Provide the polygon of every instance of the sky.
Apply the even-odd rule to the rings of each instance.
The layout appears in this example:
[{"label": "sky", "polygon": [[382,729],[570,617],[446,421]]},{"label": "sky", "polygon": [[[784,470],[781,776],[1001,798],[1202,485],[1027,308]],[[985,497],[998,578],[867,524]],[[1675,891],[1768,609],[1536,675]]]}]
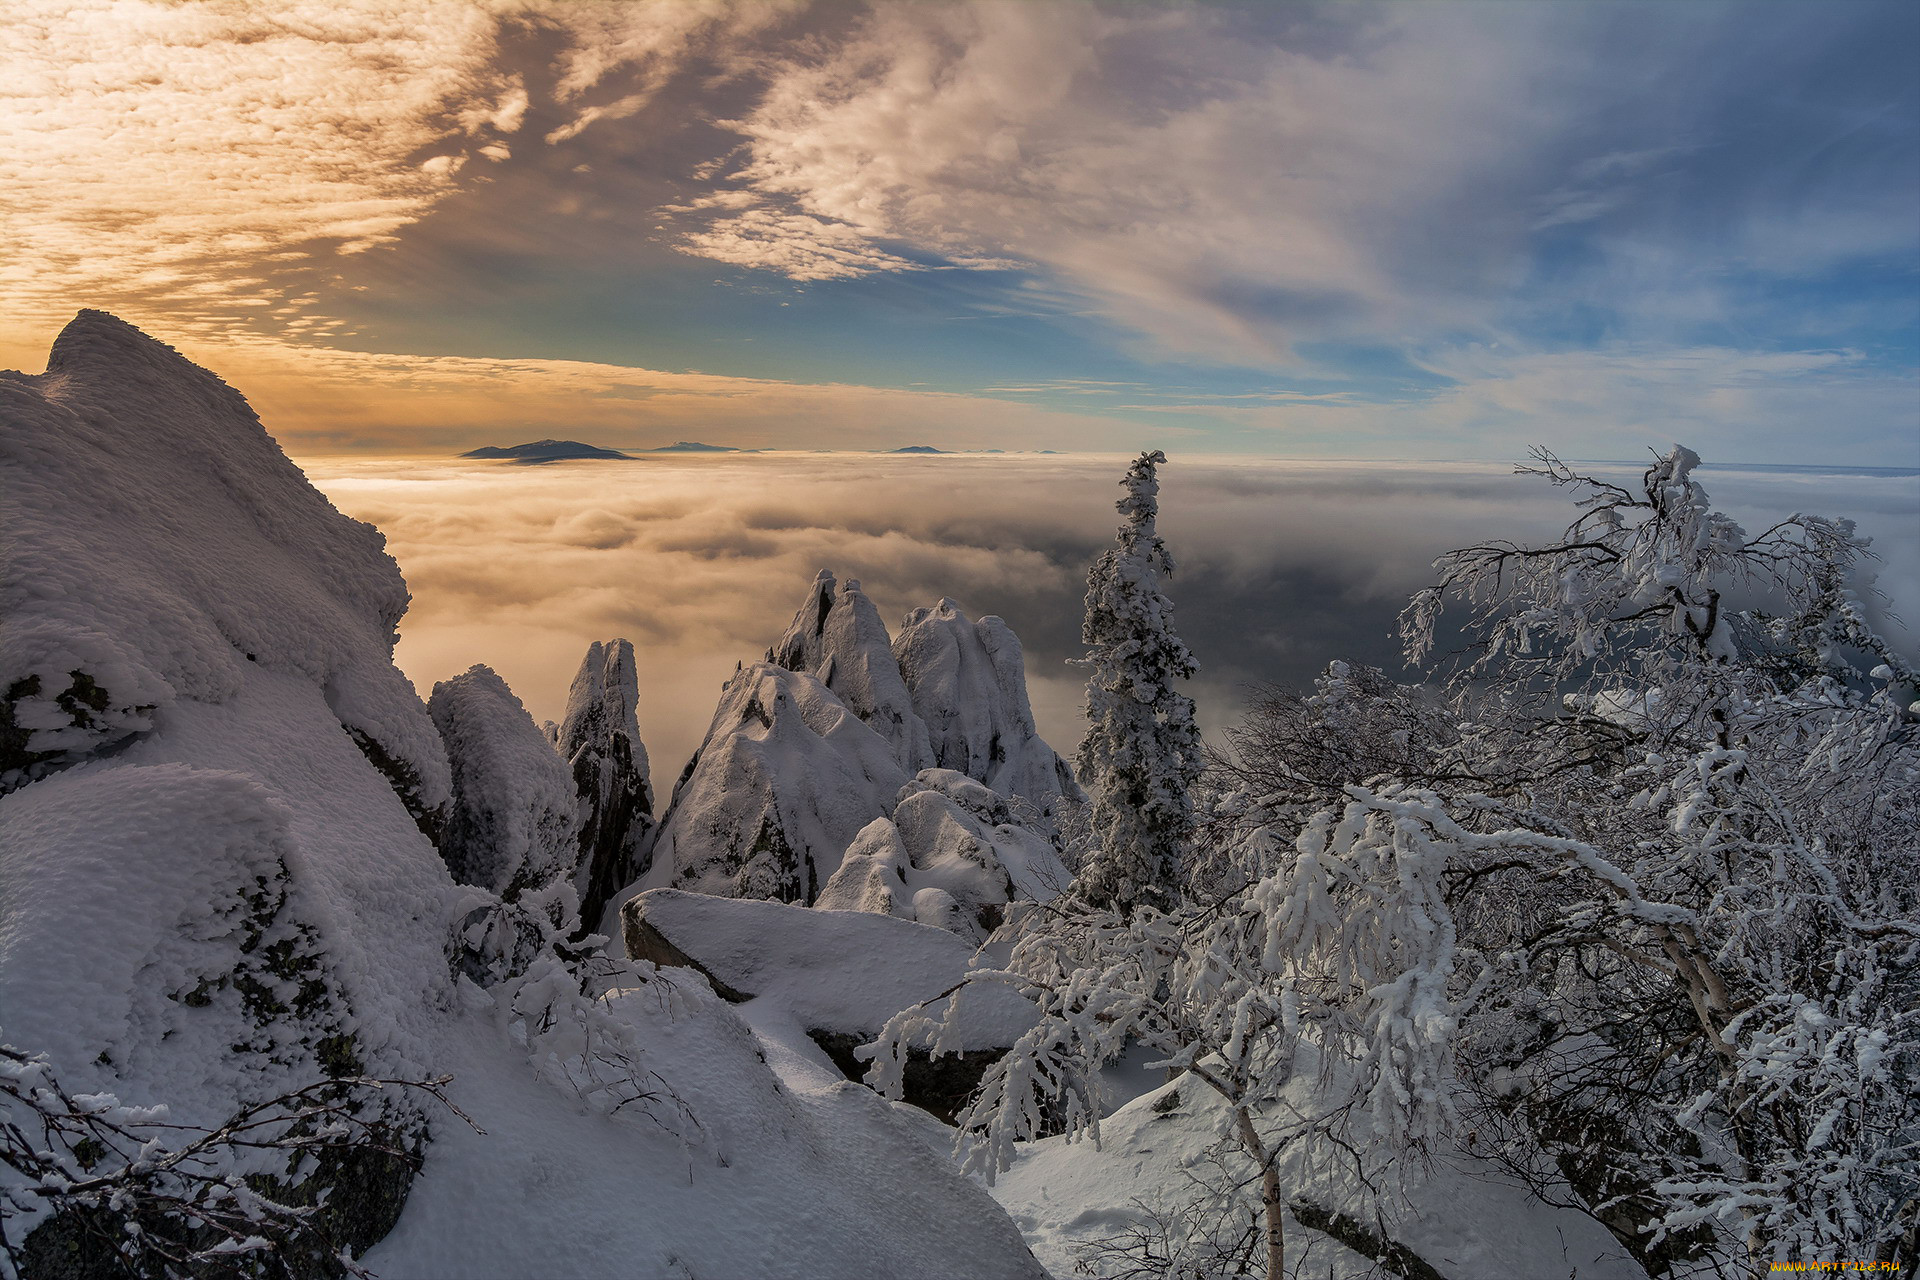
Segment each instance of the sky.
[{"label": "sky", "polygon": [[288,0],[182,4],[118,0],[8,0],[0,24],[0,365],[38,371],[52,335],[80,305],[112,310],[241,386],[291,453],[427,455],[552,436],[641,449],[685,438],[760,449],[1168,450],[1186,456],[1513,460],[1538,443],[1575,458],[1633,459],[1680,439],[1712,462],[1920,466],[1920,11],[1906,0],[1583,3],[1093,4],[1067,0],[768,0],[553,4],[511,0]]}]

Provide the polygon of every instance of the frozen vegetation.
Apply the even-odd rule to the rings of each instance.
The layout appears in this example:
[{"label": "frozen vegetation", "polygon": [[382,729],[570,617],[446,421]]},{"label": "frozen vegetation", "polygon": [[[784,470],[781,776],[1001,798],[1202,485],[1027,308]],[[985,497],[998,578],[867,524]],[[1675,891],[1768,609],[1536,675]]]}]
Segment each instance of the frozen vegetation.
[{"label": "frozen vegetation", "polygon": [[1920,934],[1915,671],[1867,624],[1865,546],[1847,523],[1798,513],[1755,535],[1717,514],[1678,446],[1631,488],[1591,481],[1544,454],[1530,470],[1577,500],[1565,538],[1541,547],[1492,542],[1449,553],[1403,619],[1409,655],[1459,649],[1417,685],[1335,661],[1313,689],[1265,689],[1212,756],[1198,742],[1156,518],[1161,455],[1144,453],[1122,478],[1118,539],[1087,577],[1088,735],[1072,767],[1035,732],[1020,643],[1004,622],[942,599],[889,629],[858,583],[822,571],[761,661],[741,664],[660,813],[636,720],[646,656],[611,638],[583,655],[561,723],[539,726],[496,673],[479,665],[419,696],[391,663],[408,591],[378,532],[332,510],[225,383],[112,317],[83,311],[37,375],[0,374],[6,565],[0,622],[0,1276],[1165,1277],[1496,1279],[1745,1276],[1773,1261],[1920,1263]]}]

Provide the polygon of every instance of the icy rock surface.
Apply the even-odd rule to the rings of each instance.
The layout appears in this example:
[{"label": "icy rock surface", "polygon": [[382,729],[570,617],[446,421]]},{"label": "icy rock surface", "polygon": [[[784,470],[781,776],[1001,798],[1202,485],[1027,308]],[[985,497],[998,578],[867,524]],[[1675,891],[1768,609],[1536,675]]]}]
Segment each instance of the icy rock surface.
[{"label": "icy rock surface", "polygon": [[447,748],[452,768],[454,794],[439,847],[455,880],[482,887],[506,900],[573,876],[579,852],[579,829],[574,784],[565,763],[504,681],[489,668],[480,665],[435,685],[428,706]]},{"label": "icy rock surface", "polygon": [[594,928],[611,898],[646,869],[642,858],[653,826],[653,799],[647,753],[637,726],[638,687],[633,645],[626,639],[592,643],[571,686],[563,721],[555,728],[554,745],[572,773],[580,816],[580,861],[574,880],[581,897],[581,919]]},{"label": "icy rock surface", "polygon": [[836,591],[834,575],[822,569],[787,631],[769,652],[766,660],[789,670],[808,673],[820,679],[850,710],[888,742],[899,765],[911,775],[935,763],[925,723],[919,718],[894,656],[891,637],[873,604],[851,578]]},{"label": "icy rock surface", "polygon": [[1059,797],[1079,798],[1081,793],[1068,764],[1037,734],[1027,691],[1022,648],[1015,634],[995,615],[971,621],[951,598],[935,606],[911,611],[894,643],[894,654],[916,712],[927,727],[935,764],[974,778],[1004,796],[1025,798],[1046,810]]},{"label": "icy rock surface", "polygon": [[839,866],[843,852],[867,823],[888,813],[907,779],[886,742],[850,711],[817,678],[767,663],[742,668],[726,685],[709,732],[677,785],[655,840],[650,868],[639,884],[644,888],[671,887],[718,895],[812,904]]},{"label": "icy rock surface", "polygon": [[334,717],[374,746],[421,812],[445,803],[450,785],[445,757],[418,697],[390,661],[396,628],[409,597],[378,530],[343,516],[285,458],[240,394],[161,343],[106,313],[85,310],[58,336],[43,375],[0,372],[0,468],[5,471],[4,573],[0,573],[0,786],[10,786],[152,729],[163,709],[183,698],[213,703],[236,695],[250,667],[297,676],[322,688]]},{"label": "icy rock surface", "polygon": [[1020,898],[1044,902],[1060,893],[1070,878],[1049,841],[1015,822],[1005,800],[982,784],[954,771],[930,768],[903,787],[890,817],[874,820],[858,834],[815,904],[821,908],[875,912],[949,929],[979,944],[999,924],[1006,903]]}]

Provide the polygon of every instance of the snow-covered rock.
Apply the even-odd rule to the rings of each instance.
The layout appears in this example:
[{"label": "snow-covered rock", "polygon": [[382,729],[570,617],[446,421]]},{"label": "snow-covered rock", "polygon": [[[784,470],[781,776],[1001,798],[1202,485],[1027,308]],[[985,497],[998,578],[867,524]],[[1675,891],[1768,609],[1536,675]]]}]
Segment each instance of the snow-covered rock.
[{"label": "snow-covered rock", "polygon": [[924,770],[900,792],[893,813],[862,828],[815,904],[823,908],[876,912],[948,929],[980,943],[999,923],[1007,903],[1021,898],[1042,902],[1059,894],[1070,878],[1048,840],[1015,822],[1005,800],[982,784],[952,770]]},{"label": "snow-covered rock", "polygon": [[677,785],[654,842],[651,867],[639,883],[645,888],[670,887],[720,895],[812,904],[839,866],[844,851],[865,825],[891,811],[895,797],[908,780],[885,741],[850,711],[817,678],[767,663],[742,668],[726,685],[710,729]]},{"label": "snow-covered rock", "polygon": [[214,703],[237,695],[252,667],[299,677],[321,688],[335,717],[385,770],[417,815],[427,815],[449,798],[449,774],[437,734],[390,654],[409,594],[378,530],[341,515],[283,456],[243,398],[217,377],[109,314],[83,310],[56,339],[43,375],[0,371],[0,467],[5,473],[6,567],[0,578],[0,789],[74,762],[153,729],[166,708],[182,698]]},{"label": "snow-covered rock", "polygon": [[[739,1005],[751,1024],[793,1056],[822,1057],[848,1078],[860,1079],[867,1069],[858,1047],[871,1041],[894,1014],[926,1001],[930,1016],[941,1017],[967,972],[975,950],[950,931],[868,912],[829,910],[655,889],[628,901],[622,909],[622,935],[630,955],[664,965],[692,967],[707,975],[715,989]],[[964,987],[956,1021],[940,1058],[930,1057],[925,1044],[909,1044],[905,1099],[950,1119],[976,1086],[985,1068],[1037,1020],[1035,1007],[1005,985],[982,983]]]},{"label": "snow-covered rock", "polygon": [[1022,649],[1016,635],[995,615],[971,621],[952,599],[944,599],[935,607],[912,610],[905,618],[893,650],[916,713],[926,725],[936,766],[971,776],[1004,796],[1025,798],[1046,810],[1059,797],[1079,798],[1081,793],[1068,764],[1037,734],[1027,690]]},{"label": "snow-covered rock", "polygon": [[805,672],[819,678],[851,711],[887,740],[899,765],[910,775],[935,764],[925,723],[918,716],[894,655],[890,635],[870,599],[862,592],[859,581],[850,579],[836,590],[832,572],[822,569],[784,636],[769,651],[766,660],[789,670]]},{"label": "snow-covered rock", "polygon": [[579,852],[579,825],[573,779],[548,740],[507,685],[492,669],[479,665],[434,686],[428,706],[445,743],[452,768],[454,794],[439,849],[456,881],[484,888],[508,901],[573,875]]},{"label": "snow-covered rock", "polygon": [[[550,948],[489,990],[456,977],[452,963],[477,914],[507,909],[488,889],[456,884],[429,837],[453,791],[439,731],[389,654],[407,592],[376,531],[338,515],[282,456],[235,391],[117,320],[87,312],[59,339],[46,375],[0,374],[0,549],[0,684],[7,793],[0,796],[0,1010],[6,1042],[50,1062],[68,1094],[110,1094],[130,1107],[167,1106],[175,1123],[205,1127],[282,1088],[363,1073],[415,1081],[450,1072],[447,1093],[480,1130],[400,1089],[339,1088],[388,1120],[402,1144],[429,1135],[422,1174],[345,1157],[295,1174],[284,1150],[256,1153],[326,1201],[320,1218],[380,1276],[948,1275],[986,1278],[1044,1276],[1005,1216],[870,1092],[842,1081],[795,1087],[767,1064],[765,1042],[699,978],[621,961],[574,967]],[[507,741],[515,794],[539,794],[519,870],[538,865],[540,817],[573,803],[573,777],[505,691],[476,676],[442,705],[468,765]],[[54,1242],[39,1228],[63,1274],[122,1274],[111,1261],[89,1264],[78,1234]],[[843,711],[887,766],[884,799],[905,781],[876,737]],[[529,738],[553,774],[530,788],[521,756]],[[337,1264],[309,1258],[293,1274],[337,1275]],[[27,1204],[55,1189],[37,1183],[10,1203]],[[11,1217],[10,1240],[36,1225]]]},{"label": "snow-covered rock", "polygon": [[574,880],[581,896],[581,919],[594,928],[612,897],[645,870],[644,854],[653,823],[653,801],[647,753],[637,726],[638,689],[633,645],[626,639],[592,643],[571,686],[563,721],[554,729],[554,744],[572,772],[580,811],[580,864]]}]

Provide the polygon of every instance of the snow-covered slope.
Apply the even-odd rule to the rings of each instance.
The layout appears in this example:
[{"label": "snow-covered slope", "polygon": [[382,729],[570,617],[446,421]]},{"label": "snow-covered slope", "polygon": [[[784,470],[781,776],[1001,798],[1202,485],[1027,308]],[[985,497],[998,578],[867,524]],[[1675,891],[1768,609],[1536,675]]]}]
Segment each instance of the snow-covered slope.
[{"label": "snow-covered slope", "polygon": [[[1438,1152],[1430,1171],[1408,1170],[1406,1190],[1367,1195],[1343,1169],[1338,1152],[1322,1148],[1310,1164],[1300,1147],[1282,1156],[1282,1185],[1295,1209],[1286,1227],[1289,1274],[1334,1280],[1369,1280],[1394,1271],[1380,1265],[1384,1245],[1401,1245],[1429,1267],[1425,1273],[1453,1280],[1646,1280],[1646,1274],[1595,1219],[1573,1210],[1550,1208],[1465,1151],[1450,1147]],[[1229,1114],[1212,1090],[1185,1075],[1125,1104],[1100,1124],[1101,1144],[1055,1137],[1028,1144],[993,1192],[1025,1232],[1041,1259],[1057,1277],[1075,1274],[1075,1261],[1088,1246],[1145,1228],[1151,1235],[1156,1214],[1173,1221],[1224,1173],[1244,1179],[1246,1168],[1211,1161]],[[1305,1104],[1318,1083],[1310,1070],[1295,1084],[1296,1101]],[[1256,1191],[1239,1209],[1242,1226],[1258,1206]]]},{"label": "snow-covered slope", "polygon": [[651,866],[640,886],[683,888],[705,893],[811,904],[838,867],[844,850],[866,823],[889,812],[906,779],[887,744],[812,676],[764,663],[745,667],[727,683],[708,734],[677,785],[655,840]]},{"label": "snow-covered slope", "polygon": [[936,765],[978,779],[1004,796],[1026,798],[1045,809],[1056,797],[1081,795],[1068,764],[1037,734],[1027,691],[1022,648],[1015,634],[995,615],[971,621],[954,601],[944,598],[937,606],[910,611],[894,644],[894,653],[917,714],[927,727]]},{"label": "snow-covered slope", "polygon": [[335,720],[363,737],[416,792],[416,804],[427,810],[446,802],[450,780],[438,738],[419,701],[391,661],[391,648],[408,592],[378,530],[340,515],[286,460],[242,397],[218,378],[111,315],[85,310],[58,336],[42,375],[0,372],[0,463],[4,463],[6,536],[0,599],[0,786],[20,768],[75,761],[153,726],[156,716],[180,698],[216,703],[237,694],[252,667],[301,677],[322,690]]},{"label": "snow-covered slope", "polygon": [[[216,378],[111,317],[87,312],[61,337],[46,375],[0,374],[5,566],[0,662],[9,793],[0,797],[0,1006],[6,1042],[49,1057],[69,1093],[110,1092],[126,1104],[166,1104],[180,1123],[203,1126],[284,1087],[363,1072],[415,1079],[453,1072],[448,1093],[487,1133],[397,1090],[368,1095],[367,1107],[391,1107],[403,1140],[430,1135],[421,1176],[390,1167],[374,1189],[366,1167],[319,1174],[342,1242],[360,1251],[406,1211],[367,1263],[389,1280],[412,1276],[1041,1276],[993,1201],[915,1141],[894,1108],[849,1083],[786,1084],[765,1064],[763,1043],[698,977],[605,958],[571,962],[548,940],[488,971],[488,988],[456,975],[475,929],[510,909],[484,886],[456,884],[434,843],[451,793],[449,766],[429,712],[389,660],[407,592],[376,531],[338,515],[279,452],[240,397]],[[477,676],[441,701],[462,762],[462,801],[498,815],[530,790],[570,806],[574,781],[507,692]],[[821,705],[865,737],[887,800],[905,781],[881,741],[843,709]]]},{"label": "snow-covered slope", "polygon": [[581,820],[581,860],[575,883],[581,895],[581,918],[591,927],[598,923],[609,901],[644,869],[644,855],[653,826],[653,801],[648,756],[637,726],[638,687],[634,649],[627,639],[592,643],[571,685],[563,720],[555,729],[555,746],[573,774]]}]

